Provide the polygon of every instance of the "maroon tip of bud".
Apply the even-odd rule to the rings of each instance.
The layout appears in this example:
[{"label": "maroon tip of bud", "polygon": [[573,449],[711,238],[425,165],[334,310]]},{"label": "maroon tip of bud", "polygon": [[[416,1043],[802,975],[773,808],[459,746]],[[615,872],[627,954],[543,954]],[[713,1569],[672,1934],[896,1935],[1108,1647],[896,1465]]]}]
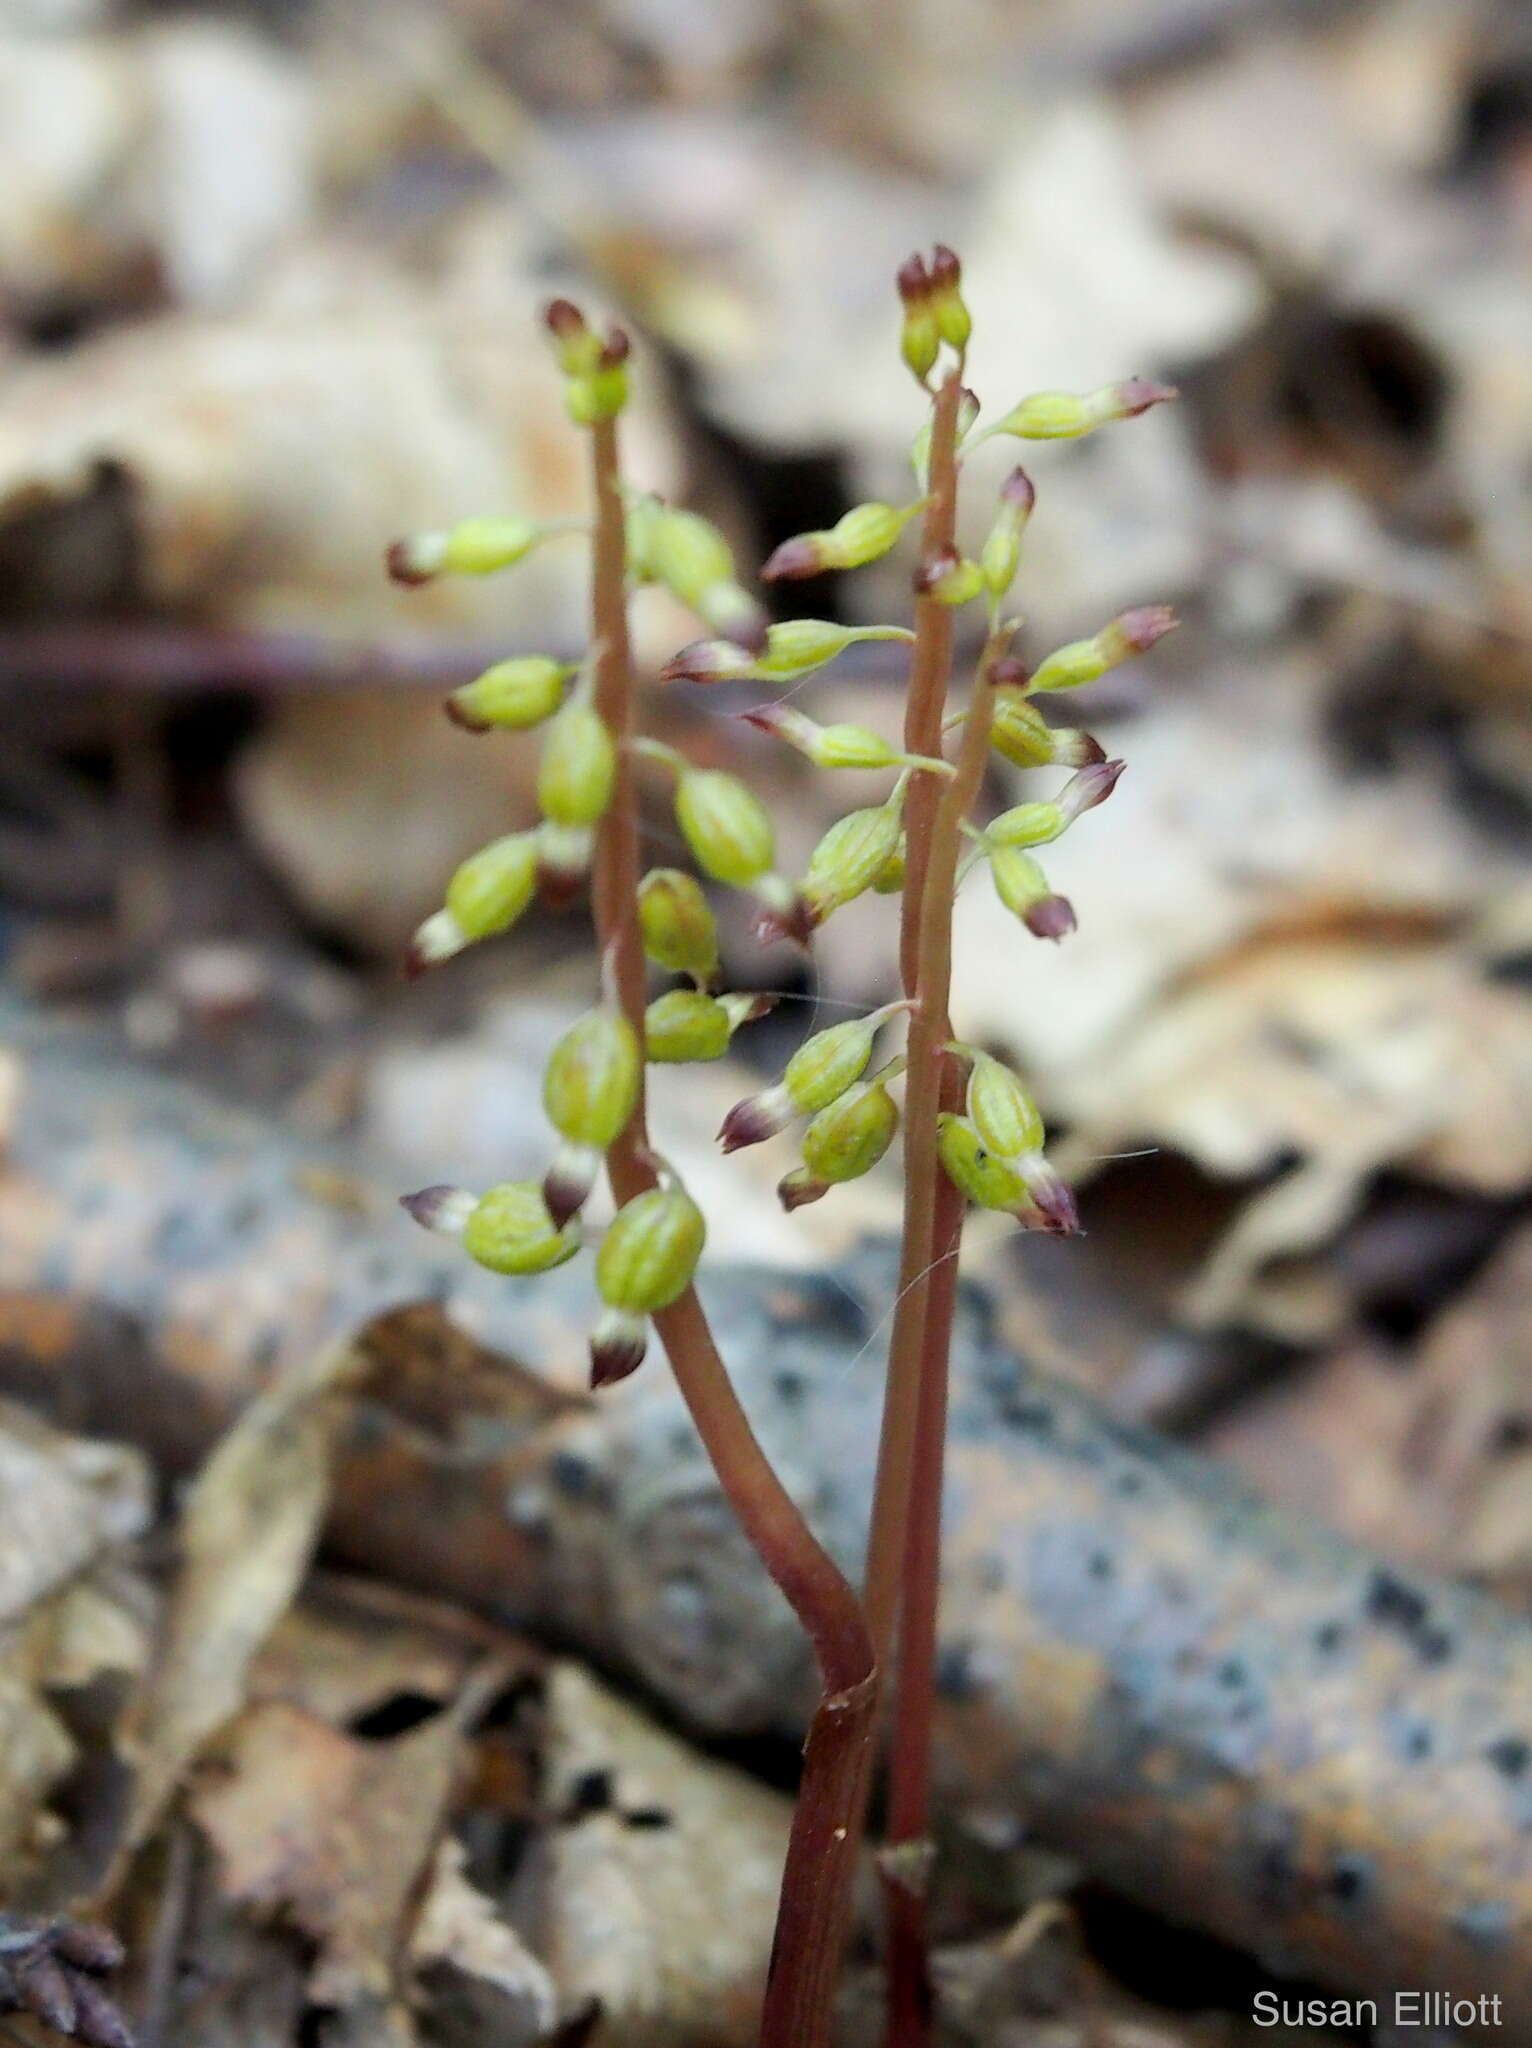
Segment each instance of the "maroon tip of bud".
[{"label": "maroon tip of bud", "polygon": [[1008,654],[995,662],[990,671],[990,680],[994,687],[1026,687],[1031,681],[1031,671],[1019,658]]},{"label": "maroon tip of bud", "polygon": [[1179,622],[1172,608],[1164,605],[1152,605],[1133,608],[1121,615],[1118,623],[1129,644],[1138,652],[1147,651],[1160,639],[1177,627]]},{"label": "maroon tip of bud", "polygon": [[771,1013],[778,1005],[779,999],[775,994],[763,993],[756,996],[741,1020],[742,1025],[752,1023]]},{"label": "maroon tip of bud", "polygon": [[785,1126],[761,1107],[759,1097],[747,1097],[735,1104],[727,1114],[718,1134],[722,1152],[729,1154],[766,1140]]},{"label": "maroon tip of bud", "polygon": [[1076,931],[1075,913],[1070,902],[1060,895],[1050,895],[1039,899],[1029,907],[1024,916],[1026,927],[1037,937],[1058,941]]},{"label": "maroon tip of bud", "polygon": [[788,1213],[820,1200],[829,1190],[829,1183],[815,1179],[799,1170],[785,1176],[778,1184],[777,1192],[782,1208]]},{"label": "maroon tip of bud", "polygon": [[631,352],[631,340],[626,330],[619,326],[613,326],[609,331],[599,359],[600,367],[604,369],[615,368],[627,360]]},{"label": "maroon tip of bud", "polygon": [[536,883],[539,899],[548,909],[561,910],[566,908],[579,897],[587,876],[587,869],[565,866],[540,857],[537,868]]},{"label": "maroon tip of bud", "polygon": [[780,731],[780,721],[773,707],[765,707],[760,709],[743,711],[735,715],[739,720],[764,733],[774,736]]},{"label": "maroon tip of bud", "polygon": [[444,700],[442,708],[448,720],[465,731],[480,734],[491,729],[489,721],[474,716],[453,696],[449,696]]},{"label": "maroon tip of bud", "polygon": [[819,573],[821,566],[813,543],[800,536],[784,542],[776,548],[761,569],[760,573],[762,581],[791,580],[804,578]]},{"label": "maroon tip of bud", "polygon": [[929,278],[932,285],[939,290],[948,290],[960,284],[962,271],[960,259],[949,246],[939,243],[934,246],[929,267]]},{"label": "maroon tip of bud", "polygon": [[1177,388],[1157,381],[1135,377],[1124,381],[1118,388],[1119,400],[1127,417],[1136,417],[1158,404],[1175,400],[1180,396]]},{"label": "maroon tip of bud", "polygon": [[109,1973],[121,1967],[126,1955],[124,1944],[111,1930],[97,1923],[62,1920],[53,1925],[50,1931],[50,1945],[56,1955],[77,1968],[97,1973]]},{"label": "maroon tip of bud", "polygon": [[926,595],[944,579],[960,566],[960,558],[955,549],[947,549],[924,560],[917,566],[912,579],[913,587],[917,595]]},{"label": "maroon tip of bud", "polygon": [[543,321],[550,333],[561,339],[568,339],[585,331],[586,321],[579,308],[566,298],[555,298],[544,307]]},{"label": "maroon tip of bud", "polygon": [[678,651],[664,666],[660,672],[661,682],[686,682],[698,684],[709,684],[726,678],[727,672],[712,651],[713,643],[705,639],[699,639]]},{"label": "maroon tip of bud", "polygon": [[1024,467],[1017,466],[1008,476],[1001,488],[1000,495],[1003,501],[1014,509],[1030,513],[1036,502],[1036,487]]},{"label": "maroon tip of bud", "polygon": [[1067,747],[1061,744],[1057,758],[1062,765],[1084,768],[1103,763],[1108,759],[1104,748],[1094,736],[1082,730],[1076,730],[1071,736]]},{"label": "maroon tip of bud", "polygon": [[610,1386],[632,1375],[643,1361],[647,1350],[647,1338],[641,1335],[635,1338],[605,1338],[592,1341],[590,1349],[591,1362],[590,1385],[594,1391]]},{"label": "maroon tip of bud", "polygon": [[824,919],[800,893],[787,908],[763,907],[754,921],[754,935],[759,943],[766,944],[785,939],[805,950],[809,949],[813,934]]},{"label": "maroon tip of bud", "polygon": [[1105,802],[1113,792],[1126,767],[1124,759],[1102,761],[1081,769],[1074,779],[1068,794],[1070,809],[1078,815]]},{"label": "maroon tip of bud", "polygon": [[923,259],[918,252],[909,257],[900,267],[896,275],[896,284],[902,301],[907,305],[916,304],[926,297],[931,287],[931,282]]},{"label": "maroon tip of bud", "polygon": [[1081,1228],[1075,1198],[1072,1191],[1062,1179],[1051,1175],[1042,1179],[1031,1189],[1032,1203],[1039,1221],[1038,1226],[1050,1234],[1064,1236],[1078,1234]]},{"label": "maroon tip of bud", "polygon": [[412,981],[419,978],[433,963],[423,948],[416,942],[412,942],[406,950],[403,960],[403,974],[405,979]]},{"label": "maroon tip of bud", "polygon": [[542,1185],[544,1203],[555,1232],[561,1230],[579,1212],[591,1192],[588,1182],[554,1167],[545,1175]]},{"label": "maroon tip of bud", "polygon": [[420,568],[413,557],[408,540],[396,540],[386,549],[385,559],[387,572],[391,580],[398,584],[408,587],[420,586],[432,580],[432,572]]},{"label": "maroon tip of bud", "polygon": [[433,1228],[446,1202],[456,1194],[457,1190],[449,1184],[436,1184],[413,1193],[399,1196],[399,1204],[414,1221],[426,1229]]}]

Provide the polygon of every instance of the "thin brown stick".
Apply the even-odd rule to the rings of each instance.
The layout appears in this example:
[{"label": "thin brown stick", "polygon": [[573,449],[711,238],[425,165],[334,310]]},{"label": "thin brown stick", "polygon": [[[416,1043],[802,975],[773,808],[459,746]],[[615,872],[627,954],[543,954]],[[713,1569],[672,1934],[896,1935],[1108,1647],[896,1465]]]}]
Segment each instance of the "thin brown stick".
[{"label": "thin brown stick", "polygon": [[[855,1814],[865,1780],[876,1695],[874,1659],[858,1597],[813,1533],[764,1455],[724,1368],[694,1289],[654,1318],[684,1400],[739,1522],[812,1640],[825,1690],[807,1737],[802,1784],[790,1838],[762,2018],[762,2043],[821,2048],[827,2039],[850,1907],[856,1854]],[[634,698],[625,593],[625,537],[615,421],[591,429],[596,510],[593,585],[596,708],[619,741],[619,766],[611,804],[598,834],[594,887],[596,928],[604,956],[610,957],[619,1001],[641,1040],[645,1005],[645,968],[637,911],[639,840],[631,756]],[[606,1159],[614,1196],[620,1204],[655,1184],[642,1092],[633,1119]]]},{"label": "thin brown stick", "polygon": [[[957,1188],[938,1170],[920,1346],[919,1386],[905,1542],[890,1779],[885,1894],[888,1917],[888,2048],[920,2048],[929,2039],[931,2012],[923,1851],[929,1839],[932,1724],[935,1696],[943,1486],[946,1449],[950,1346],[965,1205]],[[940,1051],[951,1035],[949,1012],[952,945],[952,907],[963,824],[979,792],[987,755],[994,708],[989,669],[1004,643],[992,637],[980,664],[954,776],[942,794],[931,840],[917,941],[920,1038],[939,1033],[927,1056],[938,1071],[938,1107],[962,1106],[953,1060]],[[912,1066],[921,1060],[912,1023]]]}]

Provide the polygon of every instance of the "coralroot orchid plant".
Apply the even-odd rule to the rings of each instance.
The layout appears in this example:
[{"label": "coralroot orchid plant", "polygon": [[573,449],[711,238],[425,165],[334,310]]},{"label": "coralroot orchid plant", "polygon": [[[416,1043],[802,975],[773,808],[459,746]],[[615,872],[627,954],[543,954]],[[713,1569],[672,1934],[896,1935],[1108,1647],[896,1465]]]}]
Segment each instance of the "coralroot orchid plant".
[{"label": "coralroot orchid plant", "polygon": [[[963,873],[980,863],[1025,936],[1060,941],[1076,922],[1035,855],[1110,795],[1122,769],[1087,732],[1048,723],[1038,700],[1090,680],[1154,643],[1175,621],[1163,607],[1134,609],[1028,671],[1012,650],[1019,622],[1006,610],[1036,494],[1023,468],[1010,472],[977,560],[959,554],[954,526],[961,456],[982,440],[1076,438],[1175,396],[1138,378],[1084,394],[1034,393],[983,431],[963,373],[970,328],[956,256],[943,247],[901,269],[902,356],[930,406],[914,448],[914,502],[858,505],[831,527],[780,545],[761,572],[773,582],[860,567],[887,554],[918,521],[913,628],[765,620],[717,530],[696,515],[623,485],[617,427],[628,395],[628,339],[617,327],[599,334],[567,300],[546,310],[571,420],[589,436],[593,505],[591,643],[582,665],[531,655],[501,662],[448,698],[448,714],[473,732],[543,728],[536,828],[499,839],[461,864],[411,949],[416,970],[510,928],[535,898],[566,905],[590,883],[600,996],[550,1052],[542,1089],[555,1140],[544,1179],[473,1192],[438,1186],[404,1199],[410,1214],[498,1273],[533,1275],[577,1257],[585,1241],[581,1215],[603,1165],[617,1208],[593,1256],[602,1309],[591,1332],[592,1385],[603,1388],[638,1369],[656,1333],[729,1501],[813,1643],[823,1691],[808,1734],[760,2028],[763,2043],[815,2048],[827,2040],[879,1728],[888,1707],[890,1775],[884,1877],[889,1932],[889,2041],[907,2048],[929,2032],[924,1896],[949,1345],[965,1204],[1009,1213],[1027,1230],[1076,1231],[1074,1196],[1046,1155],[1043,1121],[1024,1080],[998,1059],[955,1038],[949,1016],[953,901]],[[903,1126],[905,1201],[900,1273],[865,1579],[855,1590],[816,1538],[764,1455],[721,1361],[692,1282],[706,1241],[706,1219],[648,1130],[646,1065],[717,1058],[764,1004],[755,996],[722,992],[715,918],[698,877],[674,866],[641,871],[636,779],[642,771],[665,779],[680,833],[703,878],[754,898],[761,932],[804,945],[837,910],[868,890],[901,895],[900,998],[806,1038],[776,1083],[735,1106],[719,1135],[728,1152],[801,1124],[801,1161],[779,1184],[790,1210],[872,1170]],[[828,830],[796,884],[778,873],[771,816],[743,781],[638,733],[627,610],[631,587],[663,584],[709,631],[668,663],[665,679],[794,686],[859,640],[904,641],[911,649],[902,746],[856,724],[821,725],[783,701],[744,715],[824,768],[887,769],[895,780],[883,803],[851,811]],[[507,570],[572,526],[502,516],[404,539],[390,551],[390,571],[405,583]],[[983,820],[980,788],[992,752],[1020,768],[1072,771],[1056,794]],[[955,627],[971,610],[985,621],[971,688],[956,706],[950,696]],[[678,983],[649,999],[649,962]],[[903,1052],[877,1051],[899,1029]]]}]

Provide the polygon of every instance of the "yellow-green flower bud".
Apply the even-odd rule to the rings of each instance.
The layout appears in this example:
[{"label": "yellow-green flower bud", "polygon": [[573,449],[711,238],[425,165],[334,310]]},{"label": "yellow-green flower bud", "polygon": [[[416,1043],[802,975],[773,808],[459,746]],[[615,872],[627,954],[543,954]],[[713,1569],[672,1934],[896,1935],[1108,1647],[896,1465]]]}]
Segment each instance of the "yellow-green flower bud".
[{"label": "yellow-green flower bud", "polygon": [[755,656],[728,640],[698,641],[681,650],[662,670],[662,680],[706,684],[734,680],[795,680],[830,662],[852,645],[869,641],[912,640],[909,630],[890,626],[847,627],[827,621],[807,619],[775,623],[767,629],[764,651]]},{"label": "yellow-green flower bud", "polygon": [[468,519],[447,530],[411,535],[392,544],[387,552],[387,566],[393,580],[408,585],[422,584],[442,574],[486,575],[517,564],[545,538],[564,529],[559,524],[541,523],[522,518],[489,516]]},{"label": "yellow-green flower bud", "polygon": [[1004,598],[1014,580],[1019,564],[1022,535],[1035,503],[1035,490],[1025,471],[1017,467],[1002,487],[996,519],[983,545],[979,560],[985,587],[996,602]]},{"label": "yellow-green flower bud", "polygon": [[448,883],[444,908],[423,923],[416,931],[406,958],[406,972],[412,976],[456,954],[470,944],[509,929],[528,907],[535,889],[538,861],[536,833],[519,833],[496,840],[462,862]]},{"label": "yellow-green flower bud", "polygon": [[509,658],[492,666],[473,681],[454,690],[445,701],[445,710],[451,720],[469,731],[480,732],[495,728],[524,730],[541,723],[557,711],[563,699],[565,685],[576,672],[575,666],[539,656]]},{"label": "yellow-green flower bud", "polygon": [[945,760],[905,754],[870,728],[848,722],[822,726],[790,706],[779,704],[740,714],[744,722],[786,741],[819,767],[875,770],[904,765],[950,775],[953,771]]},{"label": "yellow-green flower bud", "polygon": [[1126,763],[1116,760],[1091,764],[1077,772],[1053,802],[1029,802],[1012,808],[993,821],[982,836],[990,846],[1024,847],[1046,843],[1056,838],[1084,813],[1105,801],[1115,788]]},{"label": "yellow-green flower bud", "polygon": [[850,509],[831,529],[807,532],[783,542],[768,559],[760,574],[765,581],[801,579],[835,570],[846,570],[862,566],[885,555],[894,545],[908,523],[922,508],[919,503],[900,508],[874,501]]},{"label": "yellow-green flower bud", "polygon": [[903,307],[901,334],[901,357],[917,380],[924,385],[937,360],[941,339],[932,298],[932,283],[920,254],[914,254],[900,267],[896,281]]},{"label": "yellow-green flower bud", "polygon": [[1132,656],[1146,651],[1177,625],[1173,612],[1165,606],[1144,606],[1129,611],[1116,618],[1092,638],[1068,644],[1049,655],[1032,674],[1031,686],[1034,691],[1050,691],[1088,683]]},{"label": "yellow-green flower bud", "polygon": [[602,718],[589,703],[577,697],[566,704],[548,730],[539,765],[536,794],[542,814],[553,824],[566,827],[590,827],[603,816],[610,801],[617,763],[616,745]]},{"label": "yellow-green flower bud", "polygon": [[897,1001],[863,1017],[853,1018],[811,1035],[790,1058],[780,1083],[736,1104],[727,1117],[719,1135],[726,1154],[761,1141],[784,1128],[797,1115],[811,1116],[825,1109],[861,1079],[870,1060],[878,1027],[907,1004]]},{"label": "yellow-green flower bud", "polygon": [[1016,847],[994,846],[989,849],[989,864],[995,889],[1002,902],[1035,935],[1057,941],[1076,929],[1073,909],[1067,899],[1053,892],[1041,867],[1026,851]]},{"label": "yellow-green flower bud", "polygon": [[716,1060],[727,1051],[733,1028],[730,1015],[723,1003],[696,989],[672,989],[649,1003],[645,1019],[645,1046],[647,1059],[655,1063],[679,1063]]},{"label": "yellow-green flower bud", "polygon": [[697,609],[705,592],[716,583],[734,581],[735,565],[731,549],[721,532],[709,521],[691,510],[658,504],[648,527],[646,559],[651,574],[691,609]]},{"label": "yellow-green flower bud", "polygon": [[771,872],[775,856],[775,837],[770,817],[754,793],[735,776],[719,770],[699,770],[683,765],[678,778],[675,797],[675,818],[694,857],[709,877],[731,886],[749,887]]},{"label": "yellow-green flower bud", "polygon": [[626,406],[629,394],[627,359],[630,348],[629,338],[622,329],[613,327],[591,371],[566,378],[564,393],[566,413],[574,424],[589,427],[616,418]]},{"label": "yellow-green flower bud", "polygon": [[652,962],[671,973],[688,974],[704,988],[717,973],[719,957],[716,922],[697,879],[684,871],[667,868],[652,870],[643,877],[638,894],[639,918],[645,953]]},{"label": "yellow-green flower bud", "polygon": [[1081,395],[1052,391],[1029,394],[989,431],[1025,439],[1040,440],[1080,437],[1107,423],[1138,416],[1155,405],[1177,397],[1175,388],[1137,377]]},{"label": "yellow-green flower bud", "polygon": [[902,893],[906,872],[906,846],[905,835],[901,833],[898,845],[879,870],[871,885],[874,892],[881,895],[892,895]]},{"label": "yellow-green flower bud", "polygon": [[969,1117],[943,1112],[939,1118],[939,1152],[946,1173],[965,1198],[982,1208],[1014,1212],[1027,1206],[1030,1199],[1026,1183],[1016,1166],[987,1144]]},{"label": "yellow-green flower bud", "polygon": [[900,844],[902,801],[892,800],[884,805],[855,810],[832,825],[815,848],[800,890],[811,929],[836,910],[868,889]]},{"label": "yellow-green flower bud", "polygon": [[645,1318],[671,1306],[692,1283],[704,1246],[707,1226],[700,1210],[677,1182],[646,1191],[622,1206],[606,1233],[596,1257],[596,1286],[611,1312],[602,1318],[592,1338],[592,1384],[600,1387],[628,1375],[641,1362],[646,1346]]},{"label": "yellow-green flower bud", "polygon": [[785,1177],[777,1191],[788,1211],[820,1198],[832,1185],[858,1178],[870,1171],[887,1152],[899,1125],[898,1111],[882,1077],[851,1088],[812,1119],[803,1137],[803,1166]]},{"label": "yellow-green flower bud", "polygon": [[489,1189],[468,1218],[463,1233],[464,1249],[479,1263],[501,1274],[533,1274],[554,1269],[575,1256],[582,1242],[577,1224],[555,1228],[547,1209],[541,1187],[534,1183],[506,1183]]},{"label": "yellow-green flower bud", "polygon": [[1042,1150],[1045,1135],[1042,1118],[1032,1097],[1019,1076],[1003,1062],[975,1047],[958,1047],[971,1061],[966,1097],[967,1114],[984,1145],[1005,1158]]},{"label": "yellow-green flower bud", "polygon": [[971,334],[971,318],[960,291],[961,269],[959,260],[953,250],[939,243],[934,249],[929,271],[931,297],[930,301],[940,339],[960,355],[966,350]]},{"label": "yellow-green flower bud", "polygon": [[615,1007],[604,1004],[585,1013],[557,1042],[547,1062],[543,1082],[543,1101],[548,1118],[560,1136],[574,1144],[604,1151],[620,1136],[630,1120],[637,1101],[642,1066],[639,1046],[625,1016]]},{"label": "yellow-green flower bud", "polygon": [[953,608],[970,602],[984,587],[984,576],[979,564],[949,551],[925,561],[916,572],[912,583],[916,593]]},{"label": "yellow-green flower bud", "polygon": [[544,307],[543,320],[550,337],[559,366],[566,378],[587,375],[598,367],[603,351],[601,337],[590,328],[581,310],[567,299],[555,298]]},{"label": "yellow-green flower bud", "polygon": [[540,1189],[533,1183],[511,1183],[493,1187],[481,1198],[452,1186],[434,1186],[401,1198],[401,1204],[417,1223],[437,1234],[457,1238],[477,1262],[503,1274],[536,1274],[563,1264],[580,1250],[581,1238],[577,1227],[556,1228],[547,1210]]}]

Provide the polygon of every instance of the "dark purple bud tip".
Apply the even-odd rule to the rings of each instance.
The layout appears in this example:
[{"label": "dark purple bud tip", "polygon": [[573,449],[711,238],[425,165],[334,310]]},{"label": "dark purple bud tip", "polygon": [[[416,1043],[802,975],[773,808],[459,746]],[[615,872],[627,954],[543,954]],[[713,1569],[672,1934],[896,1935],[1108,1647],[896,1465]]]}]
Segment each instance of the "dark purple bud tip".
[{"label": "dark purple bud tip", "polygon": [[754,922],[754,935],[759,943],[768,944],[784,939],[806,951],[810,948],[813,934],[823,921],[823,914],[815,910],[805,897],[798,893],[787,907],[766,906],[761,909]]},{"label": "dark purple bud tip", "polygon": [[1050,895],[1038,899],[1026,911],[1024,921],[1030,932],[1041,938],[1058,941],[1073,933],[1077,928],[1074,910],[1069,900],[1059,895]]},{"label": "dark purple bud tip", "polygon": [[660,673],[661,682],[686,682],[698,684],[710,684],[727,679],[737,673],[737,665],[730,662],[726,652],[716,640],[700,639],[682,648],[665,664]]},{"label": "dark purple bud tip", "polygon": [[896,283],[901,300],[908,306],[917,305],[929,295],[931,283],[923,258],[918,252],[909,257],[896,273]]},{"label": "dark purple bud tip", "polygon": [[1026,688],[1031,680],[1031,670],[1018,658],[1012,655],[1006,655],[994,663],[990,671],[990,679],[993,686]]},{"label": "dark purple bud tip", "polygon": [[581,1210],[591,1191],[592,1179],[579,1173],[571,1166],[555,1163],[546,1174],[542,1186],[544,1203],[554,1230],[559,1231]]},{"label": "dark purple bud tip", "polygon": [[416,587],[431,581],[436,572],[420,563],[409,539],[400,539],[392,543],[386,550],[385,559],[388,576],[396,583],[408,587]]},{"label": "dark purple bud tip", "polygon": [[1034,483],[1024,468],[1017,466],[1010,474],[1001,488],[1000,497],[1005,504],[1017,512],[1029,514],[1035,506],[1036,492]]},{"label": "dark purple bud tip", "polygon": [[550,333],[562,340],[570,339],[586,330],[586,321],[579,308],[566,298],[556,298],[547,304],[543,313],[544,323]]},{"label": "dark purple bud tip", "polygon": [[403,960],[403,974],[405,979],[411,981],[418,979],[434,963],[425,948],[417,940],[412,942],[406,950]]},{"label": "dark purple bud tip", "polygon": [[762,581],[793,580],[809,577],[821,572],[823,566],[817,546],[806,536],[797,536],[777,546],[760,571]]},{"label": "dark purple bud tip", "polygon": [[609,331],[599,358],[599,367],[606,369],[615,368],[627,360],[631,353],[631,339],[626,330],[614,325]]},{"label": "dark purple bud tip", "polygon": [[591,1363],[590,1384],[593,1390],[606,1388],[631,1376],[642,1363],[647,1351],[647,1333],[642,1321],[618,1314],[604,1318],[592,1337],[590,1348]]},{"label": "dark purple bud tip", "polygon": [[1072,820],[1104,802],[1110,797],[1126,767],[1125,761],[1119,759],[1103,761],[1080,769],[1060,795],[1059,802],[1068,819]]},{"label": "dark purple bud tip", "polygon": [[51,1925],[49,1937],[54,1953],[64,1961],[84,1970],[104,1974],[120,1968],[125,1959],[125,1946],[111,1929],[94,1922],[60,1920]]},{"label": "dark purple bud tip", "polygon": [[913,588],[917,595],[926,595],[941,584],[944,580],[960,567],[960,557],[954,549],[947,549],[922,561],[915,569],[912,580]]},{"label": "dark purple bud tip", "polygon": [[400,1205],[416,1223],[429,1230],[435,1230],[448,1212],[449,1205],[456,1204],[461,1192],[449,1184],[438,1184],[398,1198]]},{"label": "dark purple bud tip", "polygon": [[580,894],[589,871],[583,867],[568,865],[540,856],[537,871],[537,890],[540,899],[547,908],[558,910],[567,908]]},{"label": "dark purple bud tip", "polygon": [[1038,1227],[1050,1234],[1064,1236],[1078,1234],[1081,1226],[1074,1194],[1065,1181],[1050,1168],[1034,1177],[1030,1191],[1038,1219]]},{"label": "dark purple bud tip", "polygon": [[1172,608],[1168,606],[1139,606],[1120,615],[1119,624],[1123,634],[1131,647],[1138,652],[1146,651],[1167,634],[1176,628],[1179,623]]},{"label": "dark purple bud tip", "polygon": [[779,1182],[777,1192],[783,1209],[789,1213],[821,1199],[829,1190],[829,1183],[817,1178],[806,1168],[798,1168],[788,1174]]},{"label": "dark purple bud tip", "polygon": [[729,1154],[769,1139],[784,1127],[787,1120],[764,1094],[743,1098],[727,1113],[718,1135],[723,1153]]},{"label": "dark purple bud tip", "polygon": [[1096,738],[1082,729],[1053,728],[1055,762],[1059,765],[1077,768],[1091,767],[1107,760],[1105,750]]},{"label": "dark purple bud tip", "polygon": [[961,262],[955,252],[945,244],[937,243],[933,249],[928,272],[932,286],[939,290],[950,290],[961,282]]},{"label": "dark purple bud tip", "polygon": [[443,701],[443,711],[448,720],[465,731],[480,734],[491,729],[490,722],[475,716],[452,694]]},{"label": "dark purple bud tip", "polygon": [[1125,417],[1136,417],[1158,404],[1175,400],[1180,396],[1177,388],[1161,382],[1135,377],[1125,381],[1117,387],[1119,400]]}]

